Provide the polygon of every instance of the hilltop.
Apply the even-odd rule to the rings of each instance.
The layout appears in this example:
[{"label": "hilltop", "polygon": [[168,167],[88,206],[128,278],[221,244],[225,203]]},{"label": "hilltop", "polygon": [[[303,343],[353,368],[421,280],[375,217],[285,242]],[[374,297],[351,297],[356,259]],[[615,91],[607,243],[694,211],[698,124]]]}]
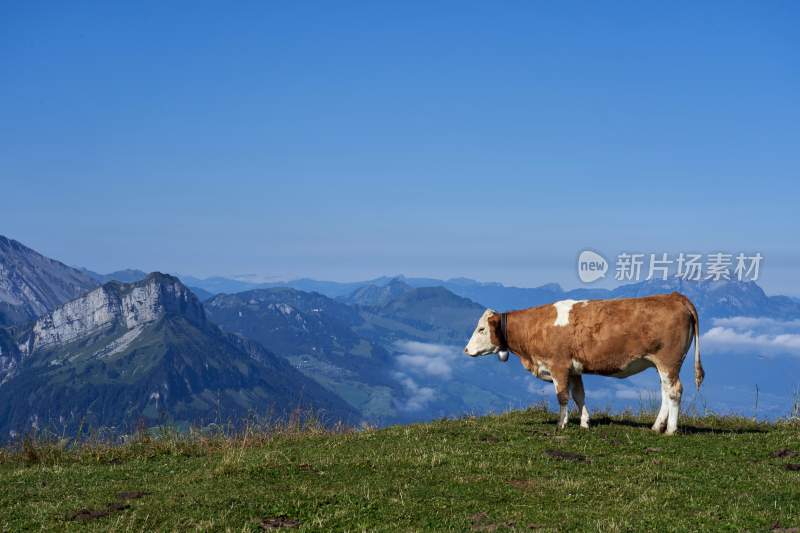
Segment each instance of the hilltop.
[{"label": "hilltop", "polygon": [[140,434],[123,446],[88,445],[64,452],[64,444],[49,446],[28,443],[0,453],[0,481],[6,489],[0,496],[0,530],[44,529],[59,530],[79,523],[92,530],[162,530],[187,529],[252,531],[280,526],[311,530],[542,530],[647,531],[724,529],[766,531],[800,526],[800,435],[797,424],[766,425],[737,419],[709,417],[683,420],[684,434],[670,439],[647,430],[652,418],[597,416],[590,431],[571,426],[561,434],[554,431],[555,415],[536,408],[499,415],[372,430],[331,432],[316,428],[285,427],[266,434],[259,429],[232,438],[168,433],[155,438]]}]

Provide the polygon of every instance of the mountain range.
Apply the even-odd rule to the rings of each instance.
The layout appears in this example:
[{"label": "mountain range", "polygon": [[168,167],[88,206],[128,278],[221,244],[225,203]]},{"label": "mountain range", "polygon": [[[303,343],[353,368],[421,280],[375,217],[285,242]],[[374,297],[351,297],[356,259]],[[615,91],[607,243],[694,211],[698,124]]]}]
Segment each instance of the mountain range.
[{"label": "mountain range", "polygon": [[[541,305],[565,298],[590,299],[640,296],[678,290],[690,297],[699,309],[709,378],[703,392],[718,408],[743,412],[752,403],[749,397],[753,385],[762,384],[759,408],[776,417],[800,374],[800,357],[775,357],[770,336],[720,327],[741,317],[758,317],[774,329],[800,318],[800,302],[793,298],[766,295],[756,283],[724,282],[647,281],[608,289],[563,290],[557,283],[523,289],[461,278],[443,280],[397,276],[347,283],[308,280],[260,284],[224,278],[203,279],[130,270],[101,274],[64,265],[11,240],[0,237],[0,330],[0,435],[32,426],[79,425],[128,427],[138,419],[152,426],[164,420],[186,424],[238,418],[249,412],[283,412],[300,405],[325,413],[328,419],[384,424],[500,410],[551,399],[552,391],[526,374],[517,363],[501,365],[491,358],[469,359],[460,350],[485,306],[505,310]],[[646,373],[625,381],[587,378],[588,395],[614,409],[634,405],[655,389]],[[750,346],[752,355],[726,355],[740,344]],[[737,344],[719,344],[733,334]]]},{"label": "mountain range", "polygon": [[391,417],[395,415],[392,399],[399,386],[386,371],[391,362],[389,352],[382,345],[358,333],[365,325],[365,320],[356,309],[317,293],[304,292],[289,288],[274,288],[253,290],[229,295],[223,294],[216,296],[205,303],[208,316],[226,331],[235,333],[262,343],[291,362],[297,369],[337,394],[370,419]]},{"label": "mountain range", "polygon": [[0,347],[0,435],[32,426],[74,428],[83,427],[130,426],[143,420],[149,426],[164,421],[177,423],[226,422],[249,414],[285,416],[295,408],[313,409],[334,420],[358,421],[358,415],[345,402],[296,370],[285,360],[252,341],[223,332],[206,318],[205,311],[195,295],[173,276],[154,273],[135,283],[109,282],[53,310],[27,325],[4,330]]},{"label": "mountain range", "polygon": [[[281,286],[313,287],[321,293],[357,308],[373,329],[359,333],[378,337],[396,357],[410,356],[398,349],[397,342],[408,340],[454,346],[449,352],[435,350],[437,361],[450,360],[451,376],[444,380],[417,374],[413,385],[406,392],[406,398],[426,388],[434,391],[442,403],[430,402],[417,413],[422,418],[469,411],[493,410],[516,402],[552,401],[550,388],[528,378],[516,364],[500,366],[481,360],[479,370],[473,370],[473,362],[455,358],[465,334],[451,323],[438,336],[433,330],[447,321],[438,320],[432,325],[410,325],[427,311],[426,306],[392,316],[389,310],[416,288],[437,287],[471,302],[463,307],[466,317],[470,316],[469,306],[478,305],[504,311],[545,304],[562,299],[599,299],[641,296],[678,291],[690,297],[698,308],[703,339],[701,345],[708,377],[701,392],[692,392],[694,407],[732,413],[776,417],[785,416],[797,400],[800,381],[800,300],[791,297],[767,295],[756,282],[720,281],[651,280],[623,285],[613,289],[582,288],[567,290],[553,283],[531,288],[510,287],[497,283],[458,278],[445,280],[396,276],[360,282],[345,283],[305,280],[282,282]],[[657,378],[646,372],[624,381],[586,376],[589,397],[609,409],[637,408],[655,403],[658,395]],[[463,399],[480,398],[466,407]],[[224,278],[216,278],[215,284],[224,285]],[[203,280],[193,280],[197,284],[203,286]]]},{"label": "mountain range", "polygon": [[778,318],[800,317],[800,299],[784,296],[767,296],[756,282],[720,281],[689,281],[673,278],[665,280],[656,279],[622,285],[614,289],[586,288],[567,290],[554,283],[528,288],[508,286],[495,282],[482,282],[466,278],[455,278],[444,280],[433,278],[407,277],[401,275],[347,283],[301,279],[284,282],[257,284],[219,277],[208,280],[193,278],[191,285],[213,293],[222,287],[233,289],[225,292],[237,292],[259,288],[286,287],[302,290],[311,290],[350,304],[372,306],[388,302],[394,290],[398,296],[410,288],[438,287],[488,308],[504,311],[541,305],[562,299],[601,299],[643,296],[675,291],[683,292],[694,301],[701,316],[712,318],[736,316],[766,316]]},{"label": "mountain range", "polygon": [[[460,412],[504,409],[515,401],[514,393],[524,392],[524,387],[509,387],[508,381],[487,379],[504,370],[497,367],[488,372],[467,360],[454,344],[461,345],[483,310],[481,306],[438,287],[414,288],[398,280],[389,279],[387,292],[392,296],[374,301],[361,292],[334,300],[322,294],[283,287],[251,290],[239,293],[218,295],[205,303],[208,316],[225,330],[251,338],[266,345],[289,360],[298,370],[340,396],[372,422],[381,424],[426,419],[432,416],[447,416]],[[378,286],[366,292],[376,294],[382,292]]]}]

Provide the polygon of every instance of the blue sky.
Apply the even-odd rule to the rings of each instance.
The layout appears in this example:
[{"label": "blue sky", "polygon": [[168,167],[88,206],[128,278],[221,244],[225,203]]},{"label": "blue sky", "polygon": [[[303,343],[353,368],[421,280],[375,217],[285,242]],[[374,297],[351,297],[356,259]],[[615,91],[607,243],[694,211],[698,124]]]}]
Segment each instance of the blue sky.
[{"label": "blue sky", "polygon": [[798,200],[800,171],[800,6],[793,2],[575,2],[571,3],[511,2],[258,2],[246,3],[160,2],[0,3],[0,232],[68,263],[105,271],[129,267],[204,275],[252,274],[277,280],[302,276],[346,280],[398,273],[443,277],[464,276],[528,286],[554,281],[576,287],[575,257],[586,246],[603,252],[760,251],[765,257],[761,284],[771,293],[800,294],[795,274],[800,265]]}]

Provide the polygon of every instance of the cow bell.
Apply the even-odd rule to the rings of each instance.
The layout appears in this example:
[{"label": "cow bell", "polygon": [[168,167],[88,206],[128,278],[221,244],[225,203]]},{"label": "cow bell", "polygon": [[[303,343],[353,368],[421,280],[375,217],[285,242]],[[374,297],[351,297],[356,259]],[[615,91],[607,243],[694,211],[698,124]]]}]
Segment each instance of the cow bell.
[{"label": "cow bell", "polygon": [[504,363],[508,361],[509,356],[509,352],[507,351],[498,351],[497,354],[499,361]]}]

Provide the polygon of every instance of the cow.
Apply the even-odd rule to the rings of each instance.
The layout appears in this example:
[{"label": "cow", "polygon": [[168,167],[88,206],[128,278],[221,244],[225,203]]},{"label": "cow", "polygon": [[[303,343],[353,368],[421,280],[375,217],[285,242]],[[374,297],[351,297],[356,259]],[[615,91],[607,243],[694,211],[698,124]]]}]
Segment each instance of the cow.
[{"label": "cow", "polygon": [[517,355],[525,368],[539,378],[553,383],[560,408],[557,429],[564,429],[568,420],[568,404],[570,393],[579,411],[581,427],[588,428],[590,420],[581,376],[585,373],[624,378],[654,367],[660,376],[662,399],[660,409],[652,429],[670,436],[676,432],[683,387],[679,375],[684,358],[694,340],[695,385],[699,389],[704,377],[699,348],[699,323],[696,308],[685,295],[674,293],[643,297],[606,300],[563,300],[551,304],[503,313],[488,309],[483,313],[464,351],[468,356],[475,357],[497,353],[501,361],[507,361],[509,351]]}]

